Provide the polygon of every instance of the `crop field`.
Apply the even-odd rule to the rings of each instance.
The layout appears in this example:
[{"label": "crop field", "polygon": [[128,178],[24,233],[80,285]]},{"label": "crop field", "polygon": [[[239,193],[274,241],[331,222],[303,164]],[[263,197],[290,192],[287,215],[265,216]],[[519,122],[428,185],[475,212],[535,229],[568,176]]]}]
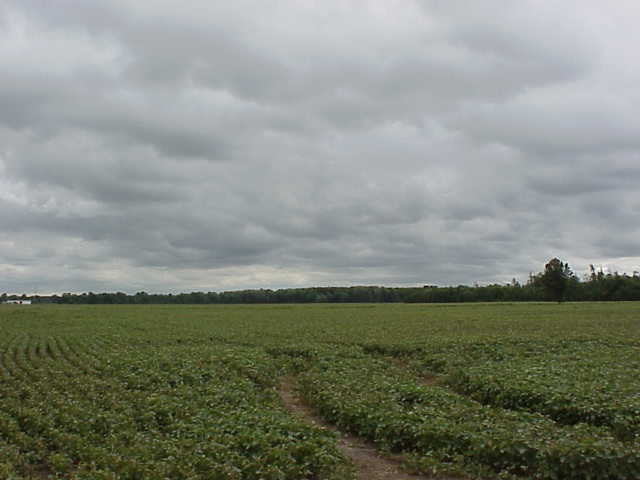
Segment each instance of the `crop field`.
[{"label": "crop field", "polygon": [[[548,479],[640,479],[640,302],[613,303],[425,304],[346,304],[199,306],[64,306],[60,305],[0,306],[0,479],[215,479],[280,480],[364,478],[340,444],[339,435],[350,434],[376,449],[381,457],[401,460],[404,470],[425,478]],[[283,402],[282,379],[292,384],[298,399],[325,424],[317,424],[295,413]]]}]

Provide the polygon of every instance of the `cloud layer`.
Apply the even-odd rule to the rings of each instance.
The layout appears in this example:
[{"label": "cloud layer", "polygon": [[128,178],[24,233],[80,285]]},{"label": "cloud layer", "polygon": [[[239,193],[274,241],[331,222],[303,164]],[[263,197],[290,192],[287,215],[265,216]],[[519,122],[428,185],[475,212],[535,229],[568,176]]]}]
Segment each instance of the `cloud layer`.
[{"label": "cloud layer", "polygon": [[99,5],[74,1],[8,0],[0,9],[0,292],[122,291],[174,291],[321,285],[382,284],[390,285],[479,283],[523,279],[552,256],[562,256],[579,270],[593,262],[628,271],[639,270],[640,198],[640,67],[635,57],[640,9],[634,2],[617,2],[615,9],[598,2],[487,1],[475,7],[459,1],[275,2],[193,2],[179,10],[174,2],[104,1]]}]

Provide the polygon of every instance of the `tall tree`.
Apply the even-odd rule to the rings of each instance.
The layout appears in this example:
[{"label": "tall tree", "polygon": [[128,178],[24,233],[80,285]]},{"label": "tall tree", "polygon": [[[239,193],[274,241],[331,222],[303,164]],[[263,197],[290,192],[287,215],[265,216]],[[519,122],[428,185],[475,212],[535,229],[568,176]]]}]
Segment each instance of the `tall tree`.
[{"label": "tall tree", "polygon": [[575,280],[575,276],[567,263],[563,263],[559,258],[552,258],[545,266],[544,272],[537,278],[539,285],[543,287],[545,294],[548,299],[560,302],[564,299],[568,288],[571,282]]}]

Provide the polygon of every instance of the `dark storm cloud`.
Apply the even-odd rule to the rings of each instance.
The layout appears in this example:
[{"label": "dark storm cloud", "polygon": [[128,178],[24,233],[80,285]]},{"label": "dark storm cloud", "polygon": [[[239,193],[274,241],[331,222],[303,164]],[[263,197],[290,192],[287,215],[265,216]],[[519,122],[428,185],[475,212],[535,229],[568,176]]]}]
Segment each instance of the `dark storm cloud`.
[{"label": "dark storm cloud", "polygon": [[197,2],[177,8],[174,2],[100,2],[21,0],[0,5],[0,267],[4,291],[119,290],[177,290],[341,284],[446,284],[504,281],[538,270],[550,256],[559,255],[583,269],[590,262],[637,270],[640,259],[635,243],[640,202],[636,190],[640,169],[638,69],[631,49],[640,39],[633,21],[640,12],[632,2],[607,9],[597,2],[482,2],[325,2],[318,6],[296,2]]}]

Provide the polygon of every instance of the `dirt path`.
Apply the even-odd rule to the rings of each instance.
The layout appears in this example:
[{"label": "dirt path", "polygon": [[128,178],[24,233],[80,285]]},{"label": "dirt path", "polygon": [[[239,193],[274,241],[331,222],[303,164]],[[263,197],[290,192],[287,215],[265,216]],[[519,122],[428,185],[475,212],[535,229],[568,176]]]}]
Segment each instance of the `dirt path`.
[{"label": "dirt path", "polygon": [[328,430],[336,432],[339,436],[338,446],[344,455],[350,458],[356,469],[356,479],[361,480],[417,480],[429,478],[423,476],[411,475],[402,471],[400,467],[401,459],[380,454],[372,445],[357,437],[340,432],[334,426],[329,424],[315,414],[311,408],[304,404],[294,391],[294,383],[291,378],[286,377],[281,379],[279,394],[286,409],[309,424]]}]

